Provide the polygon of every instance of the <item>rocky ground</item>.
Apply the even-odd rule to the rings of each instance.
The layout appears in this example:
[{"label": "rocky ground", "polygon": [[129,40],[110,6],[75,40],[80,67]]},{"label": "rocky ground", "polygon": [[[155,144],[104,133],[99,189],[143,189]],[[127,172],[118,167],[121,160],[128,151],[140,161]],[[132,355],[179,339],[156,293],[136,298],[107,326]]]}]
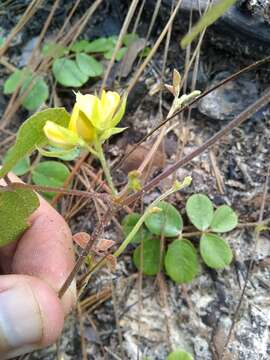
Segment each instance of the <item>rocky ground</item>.
[{"label": "rocky ground", "polygon": [[[227,237],[235,256],[232,266],[223,271],[209,270],[201,263],[200,274],[191,285],[179,287],[166,278],[143,278],[141,290],[138,274],[131,261],[131,249],[121,258],[114,273],[102,270],[92,279],[82,298],[113,288],[107,300],[83,314],[83,333],[77,313],[72,314],[67,321],[58,351],[59,359],[82,359],[81,335],[85,340],[85,351],[88,359],[139,359],[164,360],[171,348],[180,347],[191,352],[196,360],[222,359],[227,360],[267,360],[270,356],[270,306],[269,299],[270,277],[270,250],[269,233],[265,232],[256,240],[253,228],[239,228]],[[258,221],[264,184],[270,157],[270,110],[269,105],[216,145],[211,154],[206,152],[185,167],[178,170],[177,177],[181,180],[185,174],[191,174],[194,184],[174,202],[183,212],[185,196],[194,191],[207,193],[216,205],[226,203],[232,206],[238,214],[241,223]],[[189,133],[188,141],[182,153],[188,153],[224,126],[228,121],[255,101],[269,85],[269,65],[240,77],[206,97],[192,110],[190,118],[176,119],[179,123],[167,136],[164,143],[164,166],[174,162],[181,146],[178,140],[183,134],[183,129]],[[212,86],[222,79],[261,57],[261,51],[270,40],[269,3],[265,1],[240,1],[234,11],[244,6],[249,9],[253,21],[261,24],[256,32],[258,39],[251,39],[244,29],[238,44],[227,33],[223,42],[222,32],[224,21],[209,31],[202,46],[196,88],[202,90]],[[154,59],[130,97],[124,124],[129,130],[115,139],[107,152],[112,161],[125,152],[127,146],[135,143],[159,122],[158,109],[158,97],[149,94],[153,84],[158,81],[162,63],[162,50]],[[84,34],[85,38],[118,34],[123,20],[124,2],[120,0],[106,1],[104,7],[98,11]],[[16,66],[23,66],[27,60],[28,53],[50,8],[50,2],[46,2],[43,8],[15,39],[9,53],[11,63]],[[184,1],[185,8],[176,19],[168,57],[166,76],[170,80],[173,67],[183,72],[185,59],[183,51],[179,49],[179,41],[186,28],[188,2]],[[0,9],[0,34],[5,36],[19,19],[28,1],[15,1],[5,10]],[[91,231],[96,224],[86,216],[88,209],[83,209],[71,222],[74,230]],[[49,34],[54,35],[74,1],[67,1],[62,4],[53,21]],[[165,0],[154,29],[152,43],[161,30],[169,10],[170,1]],[[26,359],[56,360],[56,346],[28,355]],[[150,15],[153,11],[153,1],[149,1],[140,31],[141,37],[146,33]],[[144,201],[148,203],[169,184],[170,179],[165,179],[154,192],[145,196]],[[240,309],[236,312],[251,260],[254,262]],[[24,110],[17,114],[10,130],[14,132],[18,125],[28,115]],[[110,226],[107,231],[108,237],[119,241],[122,235]],[[0,114],[4,110],[8,99],[0,93]],[[84,1],[77,12],[79,17],[92,1]],[[264,219],[270,216],[269,200],[270,196],[268,191]],[[164,96],[163,108],[164,114],[171,101],[170,96]],[[125,177],[125,167],[113,174],[120,180]],[[6,70],[1,68],[1,86],[6,76]],[[226,353],[222,354],[230,332],[231,334]],[[226,27],[230,27],[230,22],[225,18]],[[191,87],[191,76],[186,84]],[[69,99],[63,98],[63,103],[69,103]]]}]

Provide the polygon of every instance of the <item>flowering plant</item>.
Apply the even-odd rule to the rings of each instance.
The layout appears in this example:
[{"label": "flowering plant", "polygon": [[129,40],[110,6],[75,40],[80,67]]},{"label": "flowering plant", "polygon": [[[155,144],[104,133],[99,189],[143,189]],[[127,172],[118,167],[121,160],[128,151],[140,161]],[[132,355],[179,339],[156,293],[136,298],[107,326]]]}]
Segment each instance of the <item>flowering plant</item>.
[{"label": "flowering plant", "polygon": [[106,177],[113,193],[116,193],[108,167],[103,153],[102,144],[113,135],[121,132],[127,128],[116,127],[121,120],[125,112],[127,98],[125,95],[121,98],[117,92],[107,91],[103,91],[101,97],[89,94],[83,95],[80,93],[76,93],[76,102],[73,109],[67,129],[51,121],[47,121],[43,129],[46,136],[50,144],[59,150],[50,152],[39,149],[43,155],[56,156],[64,151],[68,152],[72,150],[76,147],[80,147],[85,148],[100,160]]}]

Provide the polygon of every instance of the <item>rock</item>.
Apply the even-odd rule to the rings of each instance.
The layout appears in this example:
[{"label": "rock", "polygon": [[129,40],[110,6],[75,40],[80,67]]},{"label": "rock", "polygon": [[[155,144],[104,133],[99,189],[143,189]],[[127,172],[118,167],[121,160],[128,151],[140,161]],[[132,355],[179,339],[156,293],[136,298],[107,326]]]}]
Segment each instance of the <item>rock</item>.
[{"label": "rock", "polygon": [[25,46],[22,48],[19,62],[19,66],[22,67],[23,67],[27,65],[30,58],[32,54],[32,52],[35,47],[37,43],[39,38],[37,37],[33,37],[32,39],[27,42]]},{"label": "rock", "polygon": [[[248,76],[242,76],[230,82],[212,92],[201,100],[198,106],[198,110],[204,115],[214,120],[227,120],[232,118],[237,115],[244,110],[255,101],[258,97],[258,91],[257,84],[253,81],[249,80]],[[213,87],[232,73],[224,71],[216,75],[211,83],[209,87]]]}]

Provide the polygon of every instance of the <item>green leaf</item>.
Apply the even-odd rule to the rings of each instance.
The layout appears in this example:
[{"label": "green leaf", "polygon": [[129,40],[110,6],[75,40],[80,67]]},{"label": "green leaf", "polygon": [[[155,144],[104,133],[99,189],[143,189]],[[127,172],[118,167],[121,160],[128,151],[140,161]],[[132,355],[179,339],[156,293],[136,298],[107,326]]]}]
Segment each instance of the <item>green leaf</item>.
[{"label": "green leaf", "polygon": [[83,53],[77,53],[76,56],[76,62],[81,72],[90,77],[94,77],[101,76],[103,73],[103,69],[104,71],[102,64],[99,62],[93,57]]},{"label": "green leaf", "polygon": [[130,34],[126,34],[123,38],[123,44],[128,47],[130,45],[134,42],[139,39],[139,35],[136,33],[128,33]]},{"label": "green leaf", "polygon": [[[126,215],[122,221],[122,225],[124,236],[127,237],[134,227],[141,217],[142,216],[138,213],[133,213]],[[139,230],[134,237],[132,241],[132,243],[139,243],[143,240],[148,239],[151,237],[151,233],[147,230],[145,226],[141,226]]]},{"label": "green leaf", "polygon": [[4,46],[5,40],[5,38],[1,36],[0,37],[0,48],[3,44]]},{"label": "green leaf", "polygon": [[[34,184],[42,186],[55,187],[62,187],[69,176],[70,172],[66,165],[56,161],[43,161],[38,164],[32,171],[32,179]],[[51,192],[49,193],[45,193],[48,198],[53,198],[56,194]]]},{"label": "green leaf", "polygon": [[200,252],[203,259],[207,266],[216,269],[221,269],[225,267],[231,263],[233,256],[232,251],[228,244],[221,238],[213,234],[203,234],[200,240]]},{"label": "green leaf", "polygon": [[54,61],[52,69],[55,78],[61,85],[69,87],[79,87],[86,83],[88,79],[87,75],[81,72],[75,61],[69,59],[63,58],[59,58]]},{"label": "green leaf", "polygon": [[192,356],[189,353],[179,349],[178,351],[178,349],[170,353],[166,360],[194,360]]},{"label": "green leaf", "polygon": [[172,280],[179,284],[188,283],[192,281],[197,274],[198,270],[197,255],[196,251],[194,247],[190,241],[185,239],[172,241],[174,242],[169,245],[165,258],[165,268],[168,274]]},{"label": "green leaf", "polygon": [[11,191],[1,191],[0,194],[0,247],[7,245],[18,238],[29,226],[28,219],[31,214],[37,209],[39,205],[39,201],[38,197],[36,193],[30,190],[26,189],[19,189]]},{"label": "green leaf", "polygon": [[49,95],[49,91],[48,87],[46,83],[42,77],[38,77],[32,81],[31,82],[31,79],[26,80],[21,88],[21,89],[20,93],[23,94],[27,89],[31,87],[31,89],[26,97],[23,101],[22,104],[27,110],[31,111],[35,110],[41,106],[47,99]]},{"label": "green leaf", "polygon": [[[133,254],[133,259],[134,263],[138,270],[142,270],[143,273],[150,276],[155,275],[159,272],[160,268],[160,259],[161,255],[160,250],[160,240],[156,239],[145,239],[142,244],[138,246],[135,250]],[[143,266],[141,266],[141,253],[142,245],[143,243]]]},{"label": "green leaf", "polygon": [[192,27],[191,31],[187,34],[184,37],[181,41],[181,47],[184,48],[188,46],[204,29],[213,23],[221,16],[226,12],[229,7],[233,5],[236,1],[237,0],[222,0],[210,7],[201,18],[196,25]]},{"label": "green leaf", "polygon": [[100,140],[103,141],[107,140],[108,139],[113,135],[118,134],[122,132],[128,128],[126,127],[122,128],[116,127],[115,128],[111,128],[104,130],[100,137]]},{"label": "green leaf", "polygon": [[41,51],[42,55],[46,57],[50,57],[57,58],[62,56],[68,53],[68,49],[61,44],[52,42],[47,42],[49,43],[45,43]]},{"label": "green leaf", "polygon": [[203,231],[207,229],[210,225],[213,218],[214,211],[212,202],[210,200],[206,195],[202,194],[195,194],[190,197],[189,198],[186,205],[186,211],[189,218],[192,224],[198,229]]},{"label": "green leaf", "polygon": [[162,210],[161,212],[151,214],[146,218],[145,223],[150,232],[156,235],[163,235],[166,237],[177,237],[182,230],[183,226],[183,222],[182,218],[180,214],[176,208],[170,204],[164,201],[162,201],[156,206]]},{"label": "green leaf", "polygon": [[45,157],[56,158],[67,161],[71,161],[77,158],[80,154],[81,149],[80,148],[76,148],[69,150],[63,150],[58,148],[50,147],[49,146],[49,150],[45,150],[42,148],[38,148],[37,146],[37,150],[41,153],[40,154]]},{"label": "green leaf", "polygon": [[[30,160],[29,156],[26,156],[20,160],[11,170],[15,175],[20,176],[21,176],[27,173],[30,169]],[[12,149],[9,149],[6,154],[4,158],[4,163],[8,157],[11,150]]]},{"label": "green leaf", "polygon": [[21,160],[13,167],[11,171],[16,175],[19,176],[21,176],[27,173],[30,169],[30,160],[28,155]]},{"label": "green leaf", "polygon": [[86,51],[88,44],[89,46],[89,42],[90,41],[82,39],[84,40],[81,40],[77,41],[71,46],[70,50],[74,52],[81,52]]},{"label": "green leaf", "polygon": [[14,146],[10,149],[8,155],[7,155],[2,168],[0,170],[0,178],[4,176],[22,159],[36,149],[36,147],[42,147],[48,143],[47,139],[43,130],[45,123],[49,120],[54,122],[67,128],[70,118],[70,116],[64,108],[55,108],[53,109],[48,109],[40,112],[32,116],[22,124],[17,134],[16,142]]},{"label": "green leaf", "polygon": [[[117,52],[116,56],[116,60],[118,61],[122,60],[126,53],[127,49],[127,47],[123,47]],[[108,60],[110,60],[112,57],[114,50],[114,48],[112,48],[112,49],[104,54],[104,57]]]},{"label": "green leaf", "polygon": [[234,229],[237,226],[238,222],[238,217],[236,213],[234,212],[232,208],[226,205],[221,205],[215,212],[210,226],[212,231],[221,233],[230,231]]},{"label": "green leaf", "polygon": [[112,37],[104,38],[99,38],[93,41],[89,42],[89,44],[85,47],[84,51],[86,52],[95,53],[104,53],[110,51],[113,47],[114,49],[117,39],[117,37],[113,36]]},{"label": "green leaf", "polygon": [[21,87],[25,81],[30,81],[28,80],[32,78],[32,75],[30,71],[26,69],[21,69],[23,70],[17,70],[8,77],[4,84],[4,94],[11,94],[15,91],[19,84]]}]

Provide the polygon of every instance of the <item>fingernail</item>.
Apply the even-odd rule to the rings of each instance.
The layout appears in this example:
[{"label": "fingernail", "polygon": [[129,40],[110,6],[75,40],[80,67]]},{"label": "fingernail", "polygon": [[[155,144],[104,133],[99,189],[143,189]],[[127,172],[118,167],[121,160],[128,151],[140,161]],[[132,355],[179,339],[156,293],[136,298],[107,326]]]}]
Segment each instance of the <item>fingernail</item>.
[{"label": "fingernail", "polygon": [[30,287],[26,285],[17,285],[14,287],[6,290],[0,293],[0,353],[18,349],[22,347],[35,348],[42,338],[43,325],[41,313],[38,304]]}]

